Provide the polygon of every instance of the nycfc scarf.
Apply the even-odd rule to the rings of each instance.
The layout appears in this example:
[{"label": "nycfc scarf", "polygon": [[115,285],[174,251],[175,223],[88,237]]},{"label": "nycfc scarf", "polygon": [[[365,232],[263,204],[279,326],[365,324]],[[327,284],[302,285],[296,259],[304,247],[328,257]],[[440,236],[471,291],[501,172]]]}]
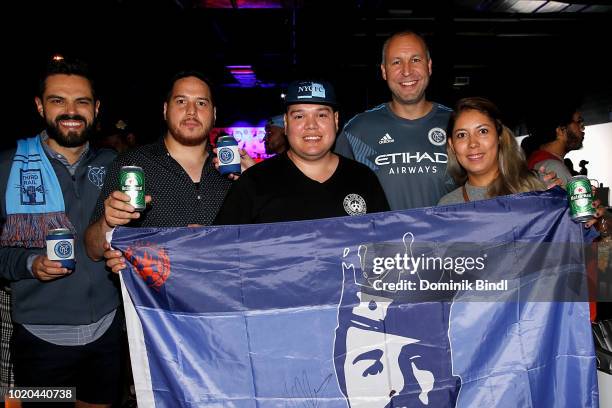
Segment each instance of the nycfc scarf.
[{"label": "nycfc scarf", "polygon": [[74,228],[65,214],[65,207],[60,185],[52,166],[45,153],[42,145],[40,135],[31,138],[19,140],[11,168],[5,195],[7,216],[0,239],[1,246],[34,247],[44,247],[46,234],[49,230],[57,228],[68,228],[74,233]]}]

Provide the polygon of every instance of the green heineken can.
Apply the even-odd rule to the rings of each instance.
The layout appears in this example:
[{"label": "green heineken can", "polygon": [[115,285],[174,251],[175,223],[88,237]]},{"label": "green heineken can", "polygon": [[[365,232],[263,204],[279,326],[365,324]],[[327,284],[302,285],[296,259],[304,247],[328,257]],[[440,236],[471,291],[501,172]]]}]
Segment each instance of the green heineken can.
[{"label": "green heineken can", "polygon": [[144,172],[141,167],[135,166],[123,166],[120,171],[119,180],[121,191],[130,196],[129,204],[133,206],[136,211],[142,211],[146,209],[145,196],[145,181]]},{"label": "green heineken can", "polygon": [[596,212],[595,208],[592,206],[593,200],[592,188],[588,177],[583,175],[579,175],[571,178],[567,184],[566,189],[568,196],[570,210],[570,214],[573,220],[577,222],[586,222],[594,216]]}]

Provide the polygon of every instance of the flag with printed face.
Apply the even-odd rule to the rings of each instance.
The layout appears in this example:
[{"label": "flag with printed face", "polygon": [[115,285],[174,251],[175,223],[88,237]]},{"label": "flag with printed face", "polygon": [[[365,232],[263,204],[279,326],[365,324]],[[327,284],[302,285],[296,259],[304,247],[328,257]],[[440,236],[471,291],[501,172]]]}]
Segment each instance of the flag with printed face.
[{"label": "flag with printed face", "polygon": [[583,243],[592,237],[570,219],[564,192],[556,190],[538,193],[528,193],[457,205],[308,221],[217,227],[155,229],[116,228],[111,245],[123,251],[130,267],[121,276],[131,357],[139,405],[150,407],[370,407],[597,407],[596,364],[590,328],[583,251]]}]

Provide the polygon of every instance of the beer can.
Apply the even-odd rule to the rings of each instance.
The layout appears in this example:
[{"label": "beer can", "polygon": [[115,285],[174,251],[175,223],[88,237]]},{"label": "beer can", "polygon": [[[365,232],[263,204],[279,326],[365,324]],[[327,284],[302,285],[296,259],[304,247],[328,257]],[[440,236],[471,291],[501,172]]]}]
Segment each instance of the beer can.
[{"label": "beer can", "polygon": [[219,171],[221,175],[234,174],[241,175],[240,155],[238,149],[238,144],[234,137],[227,135],[223,135],[217,141],[217,154],[219,161]]},{"label": "beer can", "polygon": [[123,166],[120,171],[119,179],[120,189],[122,192],[130,196],[129,204],[133,206],[136,211],[144,211],[146,207],[145,196],[145,178],[143,168],[136,166]]},{"label": "beer can", "polygon": [[46,238],[47,257],[51,260],[60,262],[62,266],[69,269],[75,269],[74,244],[74,236],[70,230],[65,228],[60,228],[58,229],[53,229],[48,231]]},{"label": "beer can", "polygon": [[592,206],[593,200],[592,188],[588,177],[583,175],[579,175],[571,178],[566,187],[569,202],[570,214],[573,220],[577,222],[586,222],[592,218],[596,213],[596,209]]}]

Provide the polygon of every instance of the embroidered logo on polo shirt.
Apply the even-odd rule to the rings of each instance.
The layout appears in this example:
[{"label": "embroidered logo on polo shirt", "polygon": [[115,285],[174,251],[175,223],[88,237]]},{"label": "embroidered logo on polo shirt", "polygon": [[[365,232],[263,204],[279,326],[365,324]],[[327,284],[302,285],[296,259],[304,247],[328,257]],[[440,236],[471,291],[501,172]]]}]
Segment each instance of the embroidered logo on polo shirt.
[{"label": "embroidered logo on polo shirt", "polygon": [[429,130],[428,134],[428,138],[431,143],[436,146],[442,146],[446,144],[446,133],[444,129],[437,127]]},{"label": "embroidered logo on polo shirt", "polygon": [[367,208],[365,200],[360,195],[356,194],[348,194],[343,201],[343,206],[347,214],[352,216],[357,215],[361,215],[366,214]]},{"label": "embroidered logo on polo shirt", "polygon": [[379,140],[379,144],[383,144],[392,143],[394,142],[394,139],[387,133]]}]

